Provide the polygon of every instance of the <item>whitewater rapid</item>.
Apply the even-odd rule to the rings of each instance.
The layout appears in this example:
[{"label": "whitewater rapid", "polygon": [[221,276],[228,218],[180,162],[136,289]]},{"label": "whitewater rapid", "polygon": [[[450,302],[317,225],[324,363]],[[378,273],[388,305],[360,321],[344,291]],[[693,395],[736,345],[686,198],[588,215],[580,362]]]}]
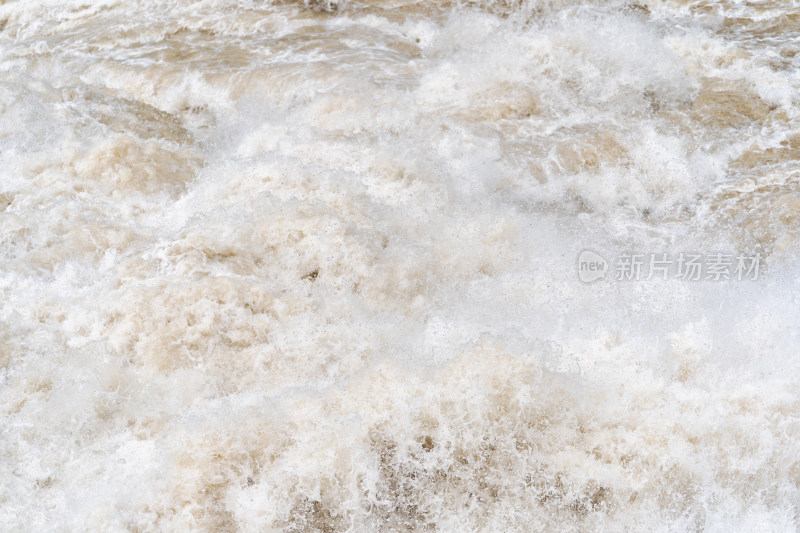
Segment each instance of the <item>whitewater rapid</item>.
[{"label": "whitewater rapid", "polygon": [[[0,529],[4,531],[521,531],[799,531],[800,517],[800,6],[795,0],[594,0],[363,0],[304,2],[244,0],[0,0]],[[763,259],[757,275],[717,280],[615,275],[626,253],[644,256],[718,255]],[[581,280],[579,255],[586,250],[608,269],[600,280]]]}]

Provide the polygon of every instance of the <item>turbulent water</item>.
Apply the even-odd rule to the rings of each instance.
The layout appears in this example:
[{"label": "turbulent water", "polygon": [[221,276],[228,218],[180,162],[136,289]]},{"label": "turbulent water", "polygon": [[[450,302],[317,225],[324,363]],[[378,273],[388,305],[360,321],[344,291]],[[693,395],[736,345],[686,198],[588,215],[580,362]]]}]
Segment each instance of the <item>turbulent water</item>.
[{"label": "turbulent water", "polygon": [[[4,531],[449,531],[798,531],[800,524],[800,5],[796,0],[476,0],[368,0],[297,2],[246,0],[0,0],[0,528]],[[725,254],[762,258],[758,272],[726,279],[615,276],[619,255],[649,254]],[[579,254],[587,248],[608,262],[607,275],[591,284],[581,280]]]}]

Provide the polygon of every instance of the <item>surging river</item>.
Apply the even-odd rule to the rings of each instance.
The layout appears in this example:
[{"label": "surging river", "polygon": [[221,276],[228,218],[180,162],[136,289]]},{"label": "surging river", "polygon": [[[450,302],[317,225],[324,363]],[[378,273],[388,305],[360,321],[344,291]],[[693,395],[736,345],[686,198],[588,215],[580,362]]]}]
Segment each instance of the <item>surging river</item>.
[{"label": "surging river", "polygon": [[[0,0],[0,528],[4,531],[498,531],[798,531],[800,520],[800,9],[798,1],[568,0],[353,0],[310,3],[218,0]],[[683,258],[700,255],[703,270],[687,277]]]}]

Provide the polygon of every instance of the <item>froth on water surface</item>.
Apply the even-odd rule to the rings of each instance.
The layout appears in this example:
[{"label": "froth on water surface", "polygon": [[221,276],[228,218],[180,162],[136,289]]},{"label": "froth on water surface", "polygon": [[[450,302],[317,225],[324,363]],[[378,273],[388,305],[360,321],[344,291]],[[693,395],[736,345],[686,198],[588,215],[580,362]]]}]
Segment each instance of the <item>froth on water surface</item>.
[{"label": "froth on water surface", "polygon": [[[0,3],[0,530],[23,531],[796,531],[800,525],[800,399],[798,275],[800,212],[800,57],[797,44],[800,7],[791,2],[567,0],[451,1],[13,0]],[[758,255],[763,268],[749,280],[612,279],[618,252]],[[575,261],[584,249],[607,265],[589,284],[578,278]]]}]

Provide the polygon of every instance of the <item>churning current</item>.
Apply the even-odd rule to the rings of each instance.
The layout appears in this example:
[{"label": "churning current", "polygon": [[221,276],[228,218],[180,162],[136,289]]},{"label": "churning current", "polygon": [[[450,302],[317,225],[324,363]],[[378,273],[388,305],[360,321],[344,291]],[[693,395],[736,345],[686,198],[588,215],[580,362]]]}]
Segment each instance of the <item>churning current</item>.
[{"label": "churning current", "polygon": [[800,521],[800,4],[794,0],[274,0],[0,0],[0,529],[7,531],[385,532],[798,531]]}]

